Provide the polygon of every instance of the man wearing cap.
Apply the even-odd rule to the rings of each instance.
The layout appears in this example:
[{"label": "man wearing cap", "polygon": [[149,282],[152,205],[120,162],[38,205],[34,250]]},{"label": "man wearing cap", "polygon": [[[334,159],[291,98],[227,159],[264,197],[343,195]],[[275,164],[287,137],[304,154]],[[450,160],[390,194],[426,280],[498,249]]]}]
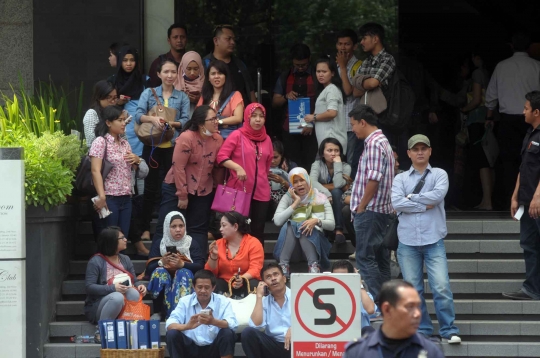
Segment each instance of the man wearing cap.
[{"label": "man wearing cap", "polygon": [[425,264],[429,283],[432,292],[437,318],[439,322],[439,335],[450,344],[460,344],[459,329],[454,325],[455,315],[453,297],[450,286],[444,240],[447,234],[446,219],[444,207],[444,199],[449,188],[448,174],[442,169],[432,167],[429,163],[432,150],[427,136],[416,134],[408,140],[408,149],[407,153],[412,162],[411,168],[395,177],[392,187],[392,204],[399,216],[398,233],[399,243],[397,254],[404,280],[412,283],[421,296],[422,302],[422,317],[418,332],[428,337],[433,335],[433,327],[423,295],[424,291],[423,268]]}]

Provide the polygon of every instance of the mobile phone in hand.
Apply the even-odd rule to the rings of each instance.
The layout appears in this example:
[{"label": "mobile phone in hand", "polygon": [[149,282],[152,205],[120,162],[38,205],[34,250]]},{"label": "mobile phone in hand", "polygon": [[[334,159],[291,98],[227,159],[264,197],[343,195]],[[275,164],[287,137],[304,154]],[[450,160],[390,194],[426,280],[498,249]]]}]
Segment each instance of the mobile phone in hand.
[{"label": "mobile phone in hand", "polygon": [[129,101],[130,99],[131,101],[131,97],[129,96],[124,95],[120,95],[120,99],[124,99]]},{"label": "mobile phone in hand", "polygon": [[129,280],[125,280],[127,281],[121,282],[121,285],[125,286],[129,286]]},{"label": "mobile phone in hand", "polygon": [[166,246],[166,250],[167,252],[172,254],[176,254],[178,253],[177,248],[176,246]]},{"label": "mobile phone in hand", "polygon": [[268,286],[264,286],[264,292],[263,294],[265,297],[270,295],[270,292]]},{"label": "mobile phone in hand", "polygon": [[200,314],[205,315],[209,315],[211,313],[211,309],[207,308],[208,309],[202,309],[200,312]]}]

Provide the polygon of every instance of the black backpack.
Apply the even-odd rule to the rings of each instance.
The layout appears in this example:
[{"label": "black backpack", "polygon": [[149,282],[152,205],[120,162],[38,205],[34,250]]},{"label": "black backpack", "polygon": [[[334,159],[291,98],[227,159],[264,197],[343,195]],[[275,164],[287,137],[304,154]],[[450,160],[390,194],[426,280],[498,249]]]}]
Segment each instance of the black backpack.
[{"label": "black backpack", "polygon": [[390,77],[388,85],[383,91],[385,97],[387,101],[387,108],[379,117],[379,122],[385,126],[392,130],[400,130],[407,127],[414,108],[415,100],[415,96],[412,88],[403,74],[397,67],[391,77]]}]

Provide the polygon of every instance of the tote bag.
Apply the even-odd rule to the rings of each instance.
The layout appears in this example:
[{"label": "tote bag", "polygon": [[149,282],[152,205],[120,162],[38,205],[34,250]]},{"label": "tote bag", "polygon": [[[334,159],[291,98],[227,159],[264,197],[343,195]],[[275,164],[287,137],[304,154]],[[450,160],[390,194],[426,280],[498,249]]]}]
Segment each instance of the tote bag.
[{"label": "tote bag", "polygon": [[150,307],[142,302],[142,295],[139,295],[139,301],[129,301],[124,295],[124,307],[120,313],[117,319],[132,320],[150,320]]},{"label": "tote bag", "polygon": [[236,333],[241,333],[245,328],[249,327],[249,321],[255,307],[256,301],[256,297],[255,290],[252,291],[250,285],[249,280],[245,278],[242,278],[246,281],[248,295],[242,299],[234,299],[230,298],[232,295],[232,283],[235,279],[234,275],[229,281],[228,285],[229,285],[229,300],[236,317],[238,324],[238,328],[236,329]]}]

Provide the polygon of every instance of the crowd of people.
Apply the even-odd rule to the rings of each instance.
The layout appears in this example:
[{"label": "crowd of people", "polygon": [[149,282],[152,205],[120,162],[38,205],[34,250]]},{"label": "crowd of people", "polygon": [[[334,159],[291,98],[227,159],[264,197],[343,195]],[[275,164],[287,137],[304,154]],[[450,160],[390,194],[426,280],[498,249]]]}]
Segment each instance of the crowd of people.
[{"label": "crowd of people", "polygon": [[[283,142],[272,138],[266,133],[267,109],[257,101],[249,73],[243,62],[233,54],[235,47],[234,29],[227,25],[216,26],[213,34],[214,50],[203,58],[194,51],[186,52],[187,28],[174,23],[167,32],[171,51],[156,58],[147,77],[141,72],[138,51],[127,44],[111,46],[110,61],[117,73],[95,85],[92,105],[83,119],[97,197],[93,204],[96,213],[104,207],[112,212],[104,219],[94,216],[94,228],[98,243],[98,254],[89,261],[86,278],[87,296],[85,311],[91,322],[118,317],[125,298],[133,301],[148,293],[154,301],[154,318],[166,320],[168,349],[172,357],[208,355],[232,358],[237,321],[227,296],[240,299],[249,294],[247,287],[253,287],[258,301],[240,340],[248,357],[290,356],[290,290],[286,285],[293,262],[307,261],[307,272],[355,272],[349,261],[330,263],[331,246],[346,243],[346,232],[356,248],[353,257],[362,278],[362,328],[370,328],[370,318],[382,313],[385,321],[380,331],[365,340],[388,342],[407,351],[421,345],[430,351],[434,332],[424,297],[423,268],[425,264],[439,323],[439,337],[451,344],[460,343],[449,279],[444,242],[447,233],[444,199],[450,186],[447,172],[431,166],[432,144],[426,135],[416,134],[407,139],[405,151],[413,166],[401,172],[397,162],[400,149],[390,145],[388,128],[380,124],[379,102],[396,72],[396,60],[384,47],[385,31],[379,24],[367,23],[356,32],[347,28],[337,34],[337,58],[321,57],[312,68],[309,47],[300,43],[291,48],[292,68],[278,77],[271,106],[283,109]],[[508,103],[518,98],[504,63],[498,67],[490,82],[481,68],[481,58],[474,57],[480,70],[474,72],[470,101],[463,106],[470,137],[481,137],[490,126],[497,100],[502,119],[506,110],[518,111]],[[220,183],[236,192],[244,192],[249,210],[242,215],[234,209],[217,214],[211,209]],[[392,214],[399,214],[397,257],[405,282],[390,281],[390,251],[383,243]],[[289,133],[288,102],[308,96],[311,108],[299,135]],[[148,257],[145,274],[149,286],[139,285],[129,257],[123,254],[128,234],[139,254]],[[493,179],[487,153],[477,152],[484,193],[480,208],[489,210]],[[524,92],[519,107],[527,101],[531,114],[527,124],[537,123],[540,109],[537,80],[518,88]],[[264,228],[268,217],[281,229],[273,252],[276,262],[264,266]],[[144,145],[137,136],[137,128],[147,122],[157,129],[174,131],[172,139]],[[397,306],[406,304],[416,323],[403,322],[417,328],[402,337],[393,330],[402,315]],[[130,235],[134,193],[143,197],[136,235]],[[540,295],[538,281],[530,276],[521,294],[533,297]],[[527,188],[518,181],[512,196],[512,211],[522,204],[521,195]],[[150,251],[142,241],[150,239],[150,221],[157,210],[158,220]],[[513,112],[508,118],[515,130],[525,127]],[[172,115],[150,115],[154,107],[172,109]],[[362,62],[353,53],[359,43],[368,57]],[[130,276],[129,285],[113,281],[118,273]],[[446,92],[446,101],[458,101],[458,95]],[[521,150],[538,152],[538,142]],[[540,65],[530,62],[529,67],[540,74]],[[516,46],[517,61],[526,61]],[[107,176],[102,175],[104,166],[112,166]],[[532,273],[538,261],[529,260]],[[349,348],[356,351],[363,343]]]}]

